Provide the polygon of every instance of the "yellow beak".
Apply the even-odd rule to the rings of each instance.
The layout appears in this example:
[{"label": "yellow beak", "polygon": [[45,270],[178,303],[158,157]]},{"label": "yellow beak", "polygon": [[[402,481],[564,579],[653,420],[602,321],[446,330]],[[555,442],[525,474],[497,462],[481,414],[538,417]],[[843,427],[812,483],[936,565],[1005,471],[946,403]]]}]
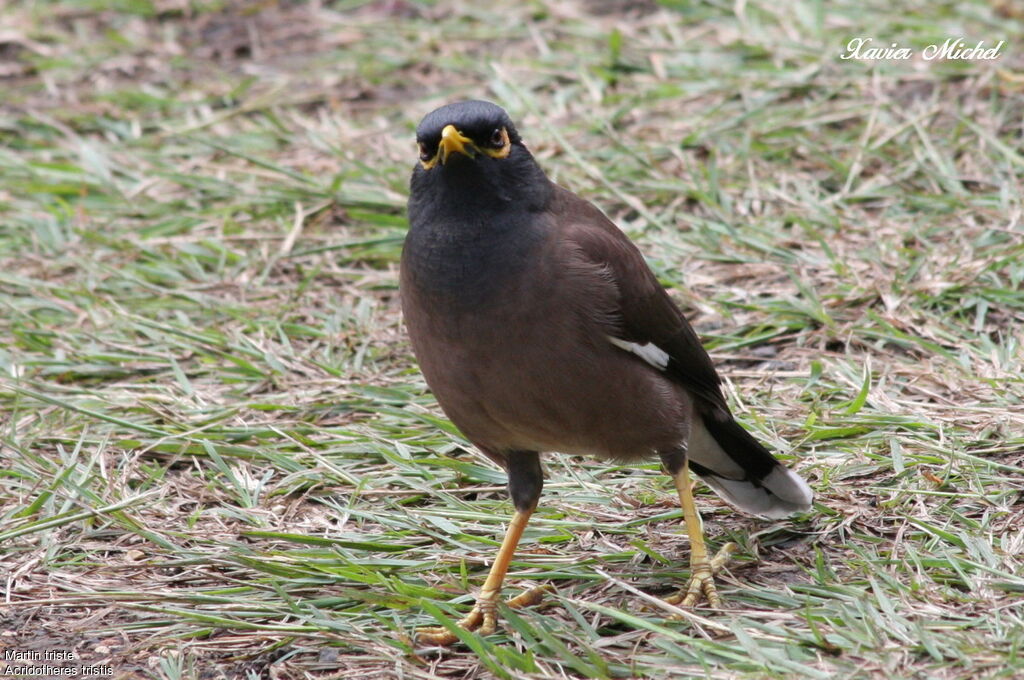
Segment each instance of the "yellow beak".
[{"label": "yellow beak", "polygon": [[440,160],[443,165],[452,153],[457,152],[470,157],[474,156],[476,152],[476,148],[471,139],[461,134],[453,125],[449,124],[443,128],[439,148]]}]

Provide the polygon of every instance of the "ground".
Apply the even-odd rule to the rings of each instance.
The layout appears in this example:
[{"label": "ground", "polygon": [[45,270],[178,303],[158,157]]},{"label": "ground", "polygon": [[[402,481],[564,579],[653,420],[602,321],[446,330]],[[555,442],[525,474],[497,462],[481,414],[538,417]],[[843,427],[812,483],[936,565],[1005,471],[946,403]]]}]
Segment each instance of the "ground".
[{"label": "ground", "polygon": [[[1023,675],[1024,594],[1024,227],[1023,223],[1024,17],[1014,2],[904,2],[534,2],[466,8],[455,2],[117,0],[106,2],[10,0],[0,23],[0,361],[0,664],[23,665],[36,653],[75,652],[77,665],[118,678],[668,678],[1011,678]],[[720,581],[726,611],[700,609],[676,621],[656,601],[686,580],[688,548],[671,484],[654,463],[627,467],[582,458],[546,457],[548,485],[511,571],[508,593],[543,582],[555,587],[543,606],[508,614],[499,633],[444,650],[416,648],[412,630],[467,611],[511,512],[501,472],[479,458],[444,418],[419,375],[401,324],[396,288],[415,123],[434,106],[470,96],[504,104],[549,175],[601,206],[633,238],[706,341],[739,420],[810,481],[818,496],[813,512],[782,522],[737,514],[702,486],[698,499],[712,547],[735,540],[742,548]],[[955,38],[1002,46],[994,59],[924,59],[925,47]],[[841,59],[850,39],[911,48],[910,59]]]}]

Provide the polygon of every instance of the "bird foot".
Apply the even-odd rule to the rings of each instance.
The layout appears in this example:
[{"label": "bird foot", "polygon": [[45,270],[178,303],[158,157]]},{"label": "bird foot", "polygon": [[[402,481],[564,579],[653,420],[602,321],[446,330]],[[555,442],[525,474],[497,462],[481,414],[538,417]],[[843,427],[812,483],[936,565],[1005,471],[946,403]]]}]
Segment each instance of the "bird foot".
[{"label": "bird foot", "polygon": [[736,544],[730,542],[725,544],[711,560],[699,559],[691,561],[691,576],[685,588],[678,593],[665,599],[666,603],[687,608],[691,608],[697,605],[703,597],[712,608],[721,608],[721,599],[717,592],[714,581],[714,573],[721,570],[728,561],[732,553],[737,550]]},{"label": "bird foot", "polygon": [[[497,621],[497,608],[499,591],[482,590],[470,612],[455,625],[469,632],[476,632],[481,635],[488,635],[495,632]],[[439,626],[416,628],[416,639],[419,644],[449,646],[458,641],[458,637],[447,628]],[[505,603],[509,608],[517,609],[538,604],[543,598],[543,594],[553,589],[546,585],[532,588],[510,599]]]}]

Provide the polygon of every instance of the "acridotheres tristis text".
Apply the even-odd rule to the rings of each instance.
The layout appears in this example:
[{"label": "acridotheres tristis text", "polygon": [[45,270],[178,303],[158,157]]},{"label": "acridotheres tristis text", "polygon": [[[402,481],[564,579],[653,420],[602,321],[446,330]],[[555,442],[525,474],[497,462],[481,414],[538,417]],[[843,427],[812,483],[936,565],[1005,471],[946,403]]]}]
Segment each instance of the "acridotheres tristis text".
[{"label": "acridotheres tristis text", "polygon": [[[499,594],[514,551],[542,490],[541,452],[585,454],[626,461],[657,455],[675,480],[691,545],[691,580],[674,602],[692,607],[703,594],[713,607],[720,604],[712,576],[720,561],[709,559],[692,495],[688,466],[729,503],[749,513],[777,518],[810,508],[813,495],[806,482],[782,465],[733,419],[722,393],[719,377],[693,329],[656,279],[633,243],[595,206],[550,181],[524,145],[506,111],[490,102],[466,101],[445,105],[424,117],[417,130],[420,158],[412,174],[409,213],[410,226],[401,260],[400,290],[402,306],[412,345],[427,382],[449,419],[489,458],[506,470],[515,513],[473,610],[458,624],[469,631],[494,632]],[[442,628],[421,630],[420,641],[450,645],[457,638]],[[529,594],[509,602],[514,606],[532,598]]]}]

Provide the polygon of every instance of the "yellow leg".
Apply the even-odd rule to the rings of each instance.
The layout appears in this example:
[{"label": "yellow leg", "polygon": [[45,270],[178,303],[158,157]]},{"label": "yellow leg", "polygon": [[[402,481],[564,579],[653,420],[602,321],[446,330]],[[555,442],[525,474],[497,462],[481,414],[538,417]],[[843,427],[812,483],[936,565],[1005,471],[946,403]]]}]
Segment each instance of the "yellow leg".
[{"label": "yellow leg", "polygon": [[693,484],[690,479],[688,464],[684,463],[673,479],[680,498],[686,529],[690,542],[691,558],[690,556],[691,575],[686,588],[679,593],[664,600],[670,604],[689,608],[695,606],[703,595],[710,606],[718,608],[722,605],[714,583],[714,572],[722,568],[736,548],[735,544],[731,543],[724,545],[713,559],[709,559],[703,536],[701,519],[696,509],[692,492]]},{"label": "yellow leg", "polygon": [[[494,562],[473,608],[457,625],[468,631],[477,631],[481,634],[490,634],[495,631],[497,619],[497,606],[502,586],[510,564],[532,511],[517,511],[511,521]],[[445,627],[428,627],[417,629],[417,641],[424,644],[451,645],[459,639]],[[538,587],[529,590],[510,600],[506,604],[513,609],[538,603],[547,587]]]}]

